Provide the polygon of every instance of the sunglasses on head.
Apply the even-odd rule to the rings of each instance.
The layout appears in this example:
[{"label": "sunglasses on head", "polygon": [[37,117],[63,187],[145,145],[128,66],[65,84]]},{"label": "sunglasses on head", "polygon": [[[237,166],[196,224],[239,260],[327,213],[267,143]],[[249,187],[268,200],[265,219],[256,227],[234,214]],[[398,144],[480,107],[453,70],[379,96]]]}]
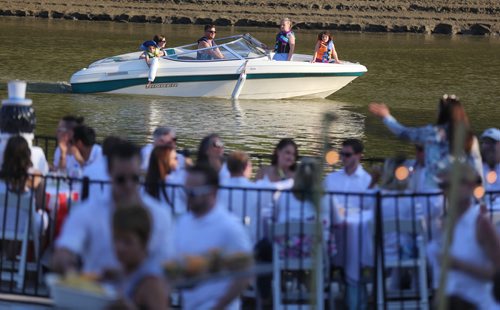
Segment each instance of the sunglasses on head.
[{"label": "sunglasses on head", "polygon": [[202,196],[208,194],[213,191],[214,187],[209,185],[205,185],[203,186],[199,186],[191,188],[184,188],[184,191],[188,197],[197,197]]},{"label": "sunglasses on head", "polygon": [[224,144],[220,141],[214,141],[212,144],[213,147],[218,148],[223,148],[224,146]]},{"label": "sunglasses on head", "polygon": [[140,176],[136,174],[131,174],[133,175],[118,175],[114,177],[114,180],[116,184],[122,185],[126,183],[127,181],[131,181],[136,184],[138,184],[140,181]]}]

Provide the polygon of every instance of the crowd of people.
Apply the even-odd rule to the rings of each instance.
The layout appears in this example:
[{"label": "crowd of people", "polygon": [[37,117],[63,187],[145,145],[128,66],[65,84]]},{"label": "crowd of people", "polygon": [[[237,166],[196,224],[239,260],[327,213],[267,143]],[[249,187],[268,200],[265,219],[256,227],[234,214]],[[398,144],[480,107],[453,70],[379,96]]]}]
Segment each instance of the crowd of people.
[{"label": "crowd of people", "polygon": [[[195,161],[178,150],[176,133],[173,128],[159,127],[154,130],[151,144],[140,147],[119,137],[107,137],[101,145],[97,144],[95,130],[82,118],[69,115],[62,118],[57,126],[57,145],[51,165],[53,173],[76,178],[89,177],[91,182],[88,198],[72,208],[56,241],[51,268],[59,273],[82,272],[118,280],[124,298],[119,305],[132,308],[131,304],[149,309],[163,309],[167,307],[168,284],[162,275],[161,264],[170,260],[182,260],[189,256],[204,255],[215,249],[226,255],[241,253],[253,255],[254,247],[261,255],[267,236],[262,220],[281,222],[314,221],[319,219],[323,226],[323,236],[326,243],[334,244],[333,229],[352,208],[371,209],[375,204],[372,193],[381,193],[382,218],[427,218],[436,238],[429,245],[429,260],[437,261],[433,268],[438,269],[442,246],[440,237],[445,198],[439,195],[432,199],[407,197],[403,195],[446,192],[450,183],[450,169],[456,160],[460,160],[462,174],[460,180],[459,213],[451,246],[452,270],[449,274],[447,292],[456,305],[471,304],[485,309],[494,303],[490,287],[496,270],[500,268],[500,242],[493,224],[484,212],[484,208],[500,208],[500,193],[480,197],[474,192],[480,185],[487,191],[500,191],[500,129],[489,128],[477,138],[472,132],[463,106],[457,97],[445,95],[439,102],[437,124],[418,128],[407,127],[396,121],[385,104],[373,103],[368,107],[394,134],[415,144],[416,152],[414,161],[398,158],[386,160],[382,171],[375,170],[368,172],[362,165],[364,146],[360,140],[352,138],[344,140],[339,151],[342,167],[323,178],[322,163],[316,158],[299,158],[299,147],[292,138],[281,139],[272,153],[270,165],[259,167],[254,175],[250,156],[242,151],[226,152],[222,138],[216,134],[207,135],[200,141]],[[32,162],[30,144],[22,136],[13,136],[6,144],[0,174],[0,192],[36,193],[37,208],[42,214],[43,174]],[[240,306],[238,296],[249,285],[249,278],[239,278],[204,283],[182,292],[184,309],[236,309]],[[412,255],[412,239],[388,234],[385,238],[385,255]],[[331,256],[343,250],[333,247],[328,249]],[[462,132],[464,139],[457,149],[457,136]],[[265,283],[260,288],[261,295],[266,296]]]}]

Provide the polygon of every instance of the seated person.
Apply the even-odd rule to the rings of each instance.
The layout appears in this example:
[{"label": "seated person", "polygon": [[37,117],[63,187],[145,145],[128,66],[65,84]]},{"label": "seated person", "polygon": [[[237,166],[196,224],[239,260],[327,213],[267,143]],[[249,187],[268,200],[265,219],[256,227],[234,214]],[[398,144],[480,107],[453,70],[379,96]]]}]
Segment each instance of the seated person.
[{"label": "seated person", "polygon": [[[242,225],[227,211],[221,206],[217,204],[217,193],[219,185],[218,173],[212,167],[206,166],[195,166],[189,169],[185,184],[185,188],[188,198],[188,204],[190,212],[181,216],[176,223],[174,243],[177,260],[184,260],[188,256],[194,256],[205,255],[216,248],[223,256],[240,254],[251,255],[252,251],[250,240]],[[249,278],[227,278],[204,282],[192,288],[182,291],[183,309],[239,309],[239,295],[248,286]]]},{"label": "seated person", "polygon": [[73,137],[71,146],[66,161],[66,172],[72,177],[80,177],[86,174],[85,170],[94,163],[102,158],[102,147],[96,143],[96,134],[93,128],[83,125],[78,125],[73,130]]},{"label": "seated person", "polygon": [[[40,172],[32,168],[31,154],[29,146],[26,140],[20,136],[14,136],[9,139],[4,152],[5,156],[0,171],[0,193],[6,195],[12,202],[3,201],[0,207],[0,236],[3,232],[13,231],[17,229],[19,233],[17,238],[21,238],[24,228],[30,223],[29,216],[30,209],[24,208],[11,207],[13,202],[18,200],[19,196],[27,196],[31,201],[35,203],[35,208],[37,213],[34,224],[38,232],[44,232],[48,223],[48,216],[43,210],[45,194],[43,180],[40,176]],[[7,210],[4,208],[7,204]],[[7,219],[3,219],[5,215]]]},{"label": "seated person", "polygon": [[84,123],[84,118],[71,115],[66,115],[59,121],[56,134],[57,140],[58,145],[54,153],[53,168],[55,170],[66,172],[67,168],[67,159],[70,155],[70,150],[72,145],[73,137],[73,132],[74,128]]},{"label": "seated person", "polygon": [[[214,41],[216,34],[216,30],[214,25],[207,25],[204,27],[205,35],[198,40],[198,49],[203,49],[212,47],[216,47],[218,45]],[[224,55],[220,52],[219,48],[212,48],[214,49],[209,49],[197,52],[197,60],[204,60],[223,59]]]},{"label": "seated person", "polygon": [[146,87],[149,87],[154,81],[158,67],[158,61],[159,57],[164,56],[164,52],[158,47],[154,41],[147,41],[143,44],[147,49],[141,54],[140,59],[144,59],[148,67],[149,67],[148,82]]},{"label": "seated person", "polygon": [[151,216],[147,210],[140,206],[131,206],[124,208],[120,208],[115,211],[112,219],[114,251],[121,266],[121,278],[118,282],[118,287],[123,299],[115,303],[112,308],[127,309],[168,309],[167,286],[163,278],[162,271],[160,264],[151,259],[148,254],[148,244],[152,230],[152,221]]},{"label": "seated person", "polygon": [[152,40],[148,40],[142,43],[139,49],[143,51],[147,51],[148,49],[147,45],[151,44],[148,42],[154,42],[159,50],[161,52],[159,56],[165,56],[164,50],[165,50],[166,41],[165,36],[160,34],[156,34],[153,38]]},{"label": "seated person", "polygon": [[220,185],[227,188],[220,188],[217,196],[218,202],[235,215],[236,215],[239,221],[242,221],[246,228],[248,229],[253,242],[255,243],[263,237],[263,228],[259,222],[262,218],[260,212],[263,211],[260,207],[260,202],[259,198],[260,192],[254,189],[256,186],[250,179],[252,171],[252,165],[249,157],[245,152],[235,151],[230,154],[227,159],[227,166],[231,177],[220,180]]},{"label": "seated person", "polygon": [[56,242],[53,258],[53,267],[56,272],[63,273],[78,269],[78,255],[82,261],[82,271],[86,273],[100,274],[107,269],[115,269],[120,266],[114,252],[110,251],[113,245],[111,224],[113,211],[120,208],[140,204],[152,214],[152,227],[150,241],[148,245],[149,252],[161,262],[170,258],[172,245],[170,241],[171,217],[166,206],[162,205],[145,193],[141,192],[140,185],[140,153],[138,148],[129,142],[121,142],[114,146],[107,158],[107,167],[111,183],[102,195],[92,195],[81,204],[73,207],[63,226],[63,230]]},{"label": "seated person", "polygon": [[340,63],[333,41],[331,34],[327,31],[323,31],[319,33],[312,62],[328,63],[331,62],[332,58],[334,59],[335,63]]}]

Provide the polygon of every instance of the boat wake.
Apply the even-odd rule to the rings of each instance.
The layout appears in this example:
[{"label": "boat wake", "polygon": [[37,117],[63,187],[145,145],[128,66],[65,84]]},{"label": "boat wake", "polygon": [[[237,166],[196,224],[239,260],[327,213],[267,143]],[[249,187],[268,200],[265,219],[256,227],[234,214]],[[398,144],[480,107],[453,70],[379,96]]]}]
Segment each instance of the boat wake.
[{"label": "boat wake", "polygon": [[[45,82],[27,81],[27,91],[37,93],[72,93],[71,85],[67,82]],[[5,91],[7,83],[0,83],[0,90]]]}]

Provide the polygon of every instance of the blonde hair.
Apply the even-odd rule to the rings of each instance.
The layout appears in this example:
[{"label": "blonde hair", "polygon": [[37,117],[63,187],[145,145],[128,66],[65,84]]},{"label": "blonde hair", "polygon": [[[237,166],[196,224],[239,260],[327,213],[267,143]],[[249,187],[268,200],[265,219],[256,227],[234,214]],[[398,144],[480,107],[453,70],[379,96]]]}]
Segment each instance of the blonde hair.
[{"label": "blonde hair", "polygon": [[290,27],[292,26],[292,22],[290,18],[286,17],[284,18],[282,18],[280,22],[281,23],[287,22],[290,26]]},{"label": "blonde hair", "polygon": [[294,179],[294,184],[292,188],[292,191],[294,195],[298,200],[303,201],[308,200],[314,204],[319,203],[322,187],[321,178],[322,174],[320,165],[316,159],[312,158],[303,158],[297,169]]}]

